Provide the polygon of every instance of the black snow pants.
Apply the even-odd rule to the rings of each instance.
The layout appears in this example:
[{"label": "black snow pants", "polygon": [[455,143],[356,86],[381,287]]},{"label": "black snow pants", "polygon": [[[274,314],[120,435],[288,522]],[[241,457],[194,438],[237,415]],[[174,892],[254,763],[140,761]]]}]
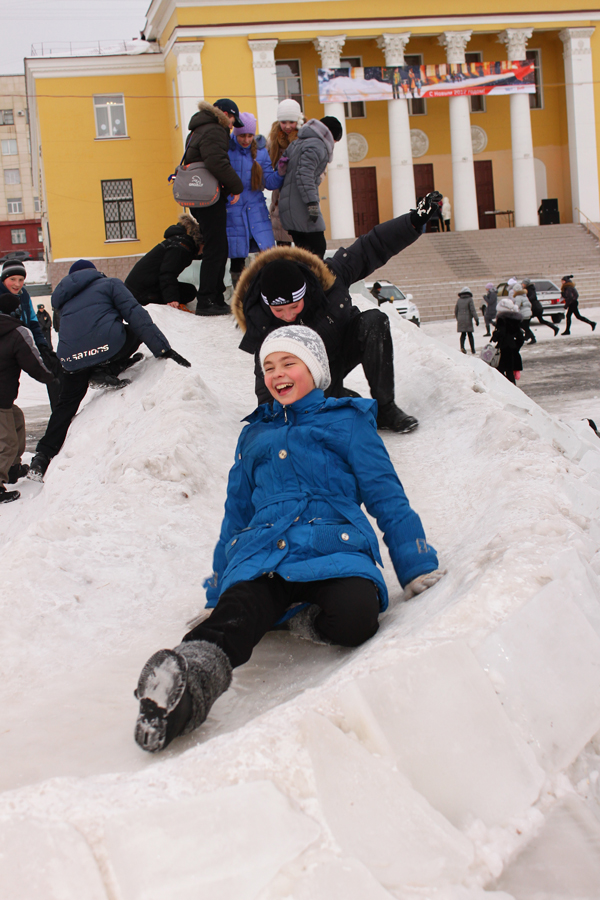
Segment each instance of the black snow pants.
[{"label": "black snow pants", "polygon": [[306,602],[318,605],[321,609],[314,622],[317,632],[328,642],[348,647],[358,646],[373,636],[378,629],[379,599],[375,583],[360,577],[351,577],[309,582],[289,582],[274,572],[250,581],[240,582],[223,592],[211,616],[185,635],[183,641],[207,641],[218,645],[227,655],[234,668],[248,661],[254,648],[267,631],[271,630],[292,604]]},{"label": "black snow pants", "polygon": [[204,244],[200,274],[200,282],[198,292],[198,308],[207,308],[212,304],[224,306],[224,277],[229,251],[226,228],[227,224],[227,194],[222,190],[218,201],[210,207],[189,209],[192,215],[198,222],[204,238]]},{"label": "black snow pants", "polygon": [[393,401],[395,396],[394,379],[394,365],[393,344],[387,314],[375,309],[366,311],[350,320],[345,332],[342,353],[342,366],[337,373],[338,366],[332,366],[332,385],[326,392],[326,396],[343,397],[343,380],[357,365],[362,365],[370,390],[371,396],[377,401],[380,408]]},{"label": "black snow pants", "polygon": [[596,323],[586,318],[580,314],[577,302],[568,307],[566,314],[566,325],[564,334],[570,334],[571,321],[573,316],[577,319],[590,325],[594,331]]},{"label": "black snow pants", "polygon": [[[92,367],[72,372],[63,371],[61,376],[60,397],[56,406],[52,411],[45,434],[37,444],[36,452],[44,454],[48,459],[53,458],[60,450],[66,438],[70,424],[87,392],[91,375],[96,367]],[[117,375],[122,371],[121,363],[128,359],[137,349],[141,342],[130,327],[125,324],[126,338],[123,347],[102,366],[102,370],[110,374]]]},{"label": "black snow pants", "polygon": [[289,231],[290,234],[296,246],[307,250],[313,253],[323,260],[326,249],[326,241],[324,232],[305,232]]}]

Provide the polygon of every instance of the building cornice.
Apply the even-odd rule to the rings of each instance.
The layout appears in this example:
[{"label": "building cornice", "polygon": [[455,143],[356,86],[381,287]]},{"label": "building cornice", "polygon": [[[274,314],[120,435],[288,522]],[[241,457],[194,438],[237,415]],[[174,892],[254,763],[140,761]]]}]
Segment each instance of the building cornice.
[{"label": "building cornice", "polygon": [[451,28],[462,29],[468,27],[491,32],[501,31],[510,26],[543,26],[548,29],[563,27],[567,23],[584,23],[600,21],[600,9],[580,11],[536,13],[479,13],[475,15],[457,15],[383,18],[339,19],[318,19],[287,21],[281,20],[242,22],[232,24],[175,26],[164,47],[165,55],[169,53],[174,43],[180,39],[190,40],[233,35],[253,36],[275,34],[282,41],[291,39],[283,36],[314,31],[321,33],[331,31],[335,33],[344,32],[349,39],[364,35],[365,31],[374,30],[389,31],[395,28],[403,31],[427,28],[431,36]]},{"label": "building cornice", "polygon": [[164,74],[164,55],[160,53],[150,53],[133,55],[119,54],[99,56],[65,57],[29,57],[25,59],[25,71],[35,80],[47,78],[114,75],[155,74]]}]

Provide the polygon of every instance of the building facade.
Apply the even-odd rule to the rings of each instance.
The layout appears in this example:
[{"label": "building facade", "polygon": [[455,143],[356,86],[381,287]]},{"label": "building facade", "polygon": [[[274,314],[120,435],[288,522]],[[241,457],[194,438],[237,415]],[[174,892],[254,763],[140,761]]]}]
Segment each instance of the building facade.
[{"label": "building facade", "polygon": [[[118,275],[157,242],[179,212],[166,179],[181,157],[190,119],[202,98],[210,102],[226,95],[257,116],[261,133],[269,133],[279,100],[289,95],[300,101],[306,118],[336,115],[345,129],[320,191],[329,238],[347,239],[413,207],[416,196],[435,188],[451,199],[454,230],[537,225],[541,201],[555,201],[561,222],[600,221],[595,75],[600,69],[600,12],[580,3],[572,13],[556,0],[527,0],[526,10],[507,0],[499,0],[493,12],[482,12],[475,0],[459,0],[448,14],[446,4],[427,0],[415,16],[413,8],[396,0],[379,0],[375,16],[368,16],[361,0],[221,0],[151,0],[143,39],[119,54],[78,57],[34,56],[25,61],[34,151],[34,177],[41,199],[45,243],[58,275],[74,257],[105,259],[104,269]],[[535,63],[536,94],[333,103],[319,103],[317,73],[319,68],[533,59]]]},{"label": "building facade", "polygon": [[0,181],[0,258],[24,251],[34,259],[44,259],[44,254],[40,216],[40,201],[33,182],[29,128],[29,116],[25,86],[25,77],[21,75],[0,76],[0,147],[3,172]]}]

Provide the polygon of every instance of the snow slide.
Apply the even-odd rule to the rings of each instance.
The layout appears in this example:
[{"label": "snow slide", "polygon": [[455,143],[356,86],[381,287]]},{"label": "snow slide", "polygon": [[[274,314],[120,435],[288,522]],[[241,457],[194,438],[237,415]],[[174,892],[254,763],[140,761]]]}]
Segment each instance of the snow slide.
[{"label": "snow slide", "polygon": [[[132,739],[136,708],[133,693],[141,665],[155,649],[176,644],[205,603],[200,581],[209,573],[240,419],[254,408],[252,358],[238,351],[239,333],[231,321],[199,320],[168,308],[152,308],[152,316],[193,368],[147,358],[130,372],[134,383],[121,393],[91,393],[42,486],[22,481],[22,501],[1,508],[0,665],[2,697],[0,827],[0,896],[31,900],[378,900],[481,900],[595,898],[600,880],[600,524],[600,443],[586,425],[575,431],[553,418],[485,364],[448,349],[389,311],[396,350],[397,402],[422,422],[413,435],[384,437],[392,459],[448,575],[429,592],[405,604],[388,559],[384,562],[392,599],[377,636],[358,651],[318,646],[279,632],[266,636],[197,734],[179,740],[158,758],[142,753]],[[364,391],[362,376],[355,372],[347,384]]]}]

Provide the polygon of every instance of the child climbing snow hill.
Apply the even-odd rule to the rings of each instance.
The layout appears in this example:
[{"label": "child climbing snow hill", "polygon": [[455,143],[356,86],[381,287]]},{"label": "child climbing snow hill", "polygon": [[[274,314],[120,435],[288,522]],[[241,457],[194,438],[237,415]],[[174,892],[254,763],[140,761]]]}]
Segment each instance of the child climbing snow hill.
[{"label": "child climbing snow hill", "polygon": [[179,734],[190,732],[202,724],[215,700],[230,685],[232,669],[248,661],[255,645],[275,625],[292,618],[295,625],[300,618],[318,641],[356,647],[377,633],[379,612],[387,608],[388,599],[377,538],[360,505],[376,518],[407,599],[436,583],[441,576],[435,551],[427,542],[421,521],[410,506],[376,426],[376,404],[373,400],[324,398],[330,378],[326,349],[318,334],[305,326],[280,327],[266,338],[259,353],[267,387],[274,398],[273,409],[264,403],[246,419],[229,479],[224,519],[214,557],[214,573],[207,583],[207,606],[215,607],[210,617],[189,632],[175,650],[162,650],[152,656],[141,673],[136,693],[141,705],[134,738],[145,751],[160,750]]}]

